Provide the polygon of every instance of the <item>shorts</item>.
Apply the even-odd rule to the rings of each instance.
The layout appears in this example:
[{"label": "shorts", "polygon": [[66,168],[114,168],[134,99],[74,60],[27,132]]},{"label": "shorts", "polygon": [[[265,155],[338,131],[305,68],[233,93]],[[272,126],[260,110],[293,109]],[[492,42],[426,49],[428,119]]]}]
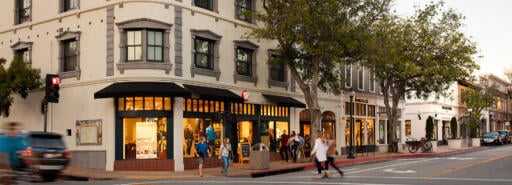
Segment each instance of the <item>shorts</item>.
[{"label": "shorts", "polygon": [[200,164],[204,164],[205,160],[205,158],[203,157],[198,157],[198,163]]}]

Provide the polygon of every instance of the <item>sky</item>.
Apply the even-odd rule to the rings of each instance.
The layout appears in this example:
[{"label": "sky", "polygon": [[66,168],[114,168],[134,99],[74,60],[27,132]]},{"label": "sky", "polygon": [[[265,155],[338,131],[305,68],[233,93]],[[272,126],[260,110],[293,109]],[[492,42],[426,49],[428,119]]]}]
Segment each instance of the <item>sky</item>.
[{"label": "sky", "polygon": [[[503,79],[508,81],[508,79],[504,74],[504,70],[512,70],[512,10],[512,0],[444,0],[445,4],[445,8],[451,8],[467,18],[462,21],[464,25],[462,30],[471,40],[477,43],[478,52],[477,56],[483,56],[479,58],[475,61],[480,65],[480,70],[476,71],[475,75],[491,73]],[[411,16],[414,12],[414,6],[419,6],[424,7],[425,4],[434,0],[395,0],[393,7],[400,16]]]}]

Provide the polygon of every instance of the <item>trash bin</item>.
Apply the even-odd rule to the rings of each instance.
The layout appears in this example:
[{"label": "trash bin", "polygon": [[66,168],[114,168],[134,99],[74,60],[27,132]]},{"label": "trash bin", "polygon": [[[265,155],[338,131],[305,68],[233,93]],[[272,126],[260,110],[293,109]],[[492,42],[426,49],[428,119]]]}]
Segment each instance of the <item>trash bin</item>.
[{"label": "trash bin", "polygon": [[257,170],[262,169],[268,169],[269,167],[269,152],[268,148],[265,144],[261,143],[257,143],[252,146],[252,151],[250,152],[249,169]]}]

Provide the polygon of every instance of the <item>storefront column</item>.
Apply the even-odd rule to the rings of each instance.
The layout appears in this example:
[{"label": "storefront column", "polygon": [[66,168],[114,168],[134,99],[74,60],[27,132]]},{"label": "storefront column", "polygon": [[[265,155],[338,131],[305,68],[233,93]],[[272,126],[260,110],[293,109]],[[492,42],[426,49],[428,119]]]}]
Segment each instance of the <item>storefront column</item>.
[{"label": "storefront column", "polygon": [[183,129],[184,131],[183,124],[183,100],[185,100],[181,97],[175,97],[173,103],[173,120],[174,126],[173,133],[174,151],[173,157],[174,159],[174,167],[175,171],[184,171],[183,150],[183,145],[180,143],[183,143]]}]

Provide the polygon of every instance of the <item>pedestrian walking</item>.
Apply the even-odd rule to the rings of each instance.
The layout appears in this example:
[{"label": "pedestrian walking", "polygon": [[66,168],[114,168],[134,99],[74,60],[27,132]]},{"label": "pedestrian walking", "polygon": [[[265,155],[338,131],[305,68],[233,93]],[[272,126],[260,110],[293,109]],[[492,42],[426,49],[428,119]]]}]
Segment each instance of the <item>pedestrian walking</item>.
[{"label": "pedestrian walking", "polygon": [[201,136],[201,140],[200,142],[196,144],[196,157],[198,158],[199,168],[199,176],[202,177],[203,177],[202,169],[206,159],[206,156],[210,154],[210,152],[208,149],[208,145],[206,142],[206,138],[203,136]]},{"label": "pedestrian walking", "polygon": [[287,163],[288,161],[288,145],[289,137],[286,133],[286,130],[283,130],[280,140],[280,155],[281,159],[286,161]]},{"label": "pedestrian walking", "polygon": [[327,159],[325,162],[325,170],[328,170],[330,165],[336,170],[337,170],[341,177],[343,177],[343,171],[342,171],[336,166],[334,162],[334,158],[336,154],[336,143],[334,139],[333,138],[331,133],[326,133],[326,143],[328,148],[326,153]]},{"label": "pedestrian walking", "polygon": [[295,164],[297,160],[297,151],[299,144],[300,141],[299,140],[298,134],[295,133],[295,131],[292,131],[292,133],[289,139],[289,144],[290,152],[292,159],[292,160]]},{"label": "pedestrian walking", "polygon": [[223,142],[220,147],[220,153],[219,160],[220,158],[223,162],[223,169],[222,173],[226,175],[228,174],[228,168],[230,164],[231,158],[232,156],[229,154],[232,152],[232,148],[228,137],[224,137]]},{"label": "pedestrian walking", "polygon": [[[315,142],[313,148],[311,152],[311,156],[315,158],[315,164],[317,168],[319,176],[316,177],[316,179],[328,178],[329,177],[329,173],[326,169],[325,171],[323,165],[322,167],[322,162],[325,162],[327,159],[326,154],[327,150],[327,146],[324,139],[321,131],[317,131],[316,136]],[[323,169],[325,175],[321,175]]]}]

